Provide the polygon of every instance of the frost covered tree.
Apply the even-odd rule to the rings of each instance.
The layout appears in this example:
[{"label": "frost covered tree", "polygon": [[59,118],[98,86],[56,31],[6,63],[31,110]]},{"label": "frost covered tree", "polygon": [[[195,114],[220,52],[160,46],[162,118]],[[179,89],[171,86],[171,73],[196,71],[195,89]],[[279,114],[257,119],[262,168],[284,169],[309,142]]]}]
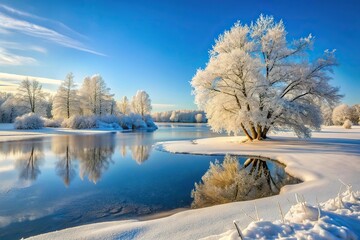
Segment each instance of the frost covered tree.
[{"label": "frost covered tree", "polygon": [[143,117],[146,115],[150,114],[152,109],[151,102],[149,95],[145,91],[141,90],[138,90],[135,96],[133,96],[131,104],[133,112],[137,114],[139,114]]},{"label": "frost covered tree", "polygon": [[197,123],[202,123],[203,121],[203,115],[200,113],[195,115],[195,119]]},{"label": "frost covered tree", "polygon": [[78,96],[75,82],[74,81],[74,77],[72,73],[69,73],[61,84],[56,93],[53,100],[52,115],[56,118],[69,118],[74,115],[78,113],[79,113],[80,102]]},{"label": "frost covered tree", "polygon": [[10,94],[4,94],[3,97],[2,102],[0,106],[0,122],[3,122],[10,123],[14,121],[16,117],[20,116],[26,113],[28,111],[20,106],[19,108],[18,101],[14,95]]},{"label": "frost covered tree", "polygon": [[84,115],[103,115],[109,113],[110,107],[109,107],[112,103],[113,97],[110,93],[110,89],[106,85],[105,81],[103,79],[100,74],[96,74],[90,77],[86,77],[83,82],[82,86],[80,90],[81,100],[81,108]]},{"label": "frost covered tree", "polygon": [[347,118],[344,122],[343,127],[346,129],[351,129],[352,125],[352,122],[348,119]]},{"label": "frost covered tree", "polygon": [[356,123],[360,125],[360,104],[355,104],[353,107],[352,105],[354,116],[353,124],[354,122],[356,125]]},{"label": "frost covered tree", "polygon": [[201,110],[176,110],[172,111],[169,111],[153,113],[152,118],[157,122],[180,122],[193,123],[197,122],[197,116],[200,117],[201,114],[202,118],[202,122],[207,122],[207,120],[205,117],[205,113]]},{"label": "frost covered tree", "polygon": [[18,101],[18,104],[28,112],[38,113],[39,114],[43,114],[47,111],[44,108],[44,104],[46,101],[45,96],[46,98],[46,94],[45,94],[42,89],[42,85],[36,80],[32,80],[26,79],[21,82],[17,90],[16,97]]},{"label": "frost covered tree", "polygon": [[335,125],[343,125],[346,120],[351,120],[353,112],[352,111],[351,107],[345,104],[342,104],[334,108],[332,115],[332,120]]},{"label": "frost covered tree", "polygon": [[332,116],[333,108],[334,107],[327,104],[322,104],[320,107],[321,112],[323,120],[323,124],[326,126],[330,126],[333,125]]},{"label": "frost covered tree", "polygon": [[191,82],[196,103],[200,108],[205,110],[208,122],[214,131],[224,131],[236,134],[243,132],[249,140],[266,138],[268,132],[272,129],[285,129],[292,130],[298,137],[310,137],[312,129],[319,129],[322,121],[319,103],[326,102],[331,105],[337,102],[340,98],[337,88],[330,85],[332,68],[336,65],[334,51],[325,51],[323,56],[311,61],[307,54],[310,51],[314,38],[310,36],[288,43],[286,39],[286,31],[282,21],[276,22],[273,17],[261,15],[256,22],[249,25],[244,25],[238,22],[229,30],[220,35],[210,53],[210,58],[205,68],[197,71]]},{"label": "frost covered tree", "polygon": [[130,104],[128,99],[125,95],[118,103],[118,108],[120,112],[121,113],[127,115],[131,114],[130,113]]},{"label": "frost covered tree", "polygon": [[171,115],[169,119],[170,122],[178,122],[179,120],[179,112],[177,111],[172,111]]}]

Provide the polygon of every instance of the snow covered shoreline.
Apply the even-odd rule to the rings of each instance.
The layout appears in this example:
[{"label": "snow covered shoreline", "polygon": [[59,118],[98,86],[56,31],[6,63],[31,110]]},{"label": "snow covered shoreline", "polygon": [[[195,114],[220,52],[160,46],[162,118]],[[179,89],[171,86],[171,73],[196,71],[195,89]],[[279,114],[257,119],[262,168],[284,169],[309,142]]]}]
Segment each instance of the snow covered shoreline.
[{"label": "snow covered shoreline", "polygon": [[242,155],[257,155],[272,158],[286,164],[286,171],[304,181],[303,183],[284,187],[279,195],[250,201],[232,203],[205,208],[181,212],[168,217],[146,221],[138,221],[134,220],[97,223],[62,230],[37,236],[33,239],[177,239],[196,239],[214,236],[212,239],[220,238],[222,233],[235,230],[232,220],[236,220],[240,228],[244,229],[252,220],[242,212],[254,216],[254,203],[256,205],[260,218],[270,221],[273,221],[280,218],[278,205],[279,203],[285,214],[295,202],[295,193],[304,197],[307,202],[316,205],[318,201],[323,202],[338,195],[339,187],[343,187],[339,179],[347,184],[352,185],[354,190],[360,190],[359,174],[360,170],[360,126],[349,130],[338,127],[326,127],[320,132],[313,132],[313,139],[300,140],[288,133],[272,135],[270,140],[250,143],[241,143],[243,137],[223,137],[204,139],[193,141],[183,141],[159,143],[157,147],[167,151],[180,153],[215,154],[221,154],[230,153]]},{"label": "snow covered shoreline", "polygon": [[[14,129],[13,124],[0,124],[0,142],[13,141],[33,138],[40,137],[44,137],[60,135],[70,135],[93,134],[111,133],[124,132],[130,132],[134,130],[130,129],[128,130],[124,129],[99,128],[87,129],[82,129],[60,128],[53,128],[47,127],[39,129],[31,129],[27,130],[21,129]],[[138,129],[135,131],[141,131],[154,130],[149,128],[150,129]]]}]

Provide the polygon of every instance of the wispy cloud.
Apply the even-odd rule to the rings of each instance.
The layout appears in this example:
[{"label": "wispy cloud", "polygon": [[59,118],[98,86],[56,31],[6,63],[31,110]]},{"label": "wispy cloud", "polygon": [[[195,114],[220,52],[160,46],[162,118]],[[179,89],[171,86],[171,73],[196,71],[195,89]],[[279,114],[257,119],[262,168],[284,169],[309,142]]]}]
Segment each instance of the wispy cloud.
[{"label": "wispy cloud", "polygon": [[6,80],[17,81],[21,81],[28,78],[30,80],[36,80],[40,82],[41,83],[48,84],[52,84],[57,85],[61,84],[62,80],[48,78],[40,77],[29,76],[16,74],[4,73],[0,72],[0,80]]},{"label": "wispy cloud", "polygon": [[32,80],[36,80],[42,84],[44,84],[43,90],[50,93],[54,93],[57,87],[61,84],[62,80],[48,78],[40,77],[30,76],[15,74],[6,73],[0,72],[0,91],[5,92],[14,92],[16,91],[18,87],[20,82],[26,79]]},{"label": "wispy cloud", "polygon": [[[13,8],[3,4],[0,4],[0,32],[3,34],[22,34],[41,39],[69,48],[101,56],[105,56],[106,55],[90,48],[81,41],[75,38],[87,38],[76,32],[62,23],[41,17],[25,12]],[[26,46],[19,50],[27,50],[36,51],[44,53],[47,49],[37,46],[28,46],[24,49]],[[62,32],[57,31],[38,22],[48,23],[47,24],[51,23],[58,26],[58,27]],[[6,54],[2,52],[0,56],[4,54],[3,58],[7,59],[10,52],[9,49],[5,49]],[[29,63],[29,61],[22,61],[21,63],[25,64]],[[10,48],[15,46],[7,46]],[[0,64],[5,62],[4,60]]]},{"label": "wispy cloud", "polygon": [[28,50],[37,52],[42,53],[47,53],[47,50],[44,48],[40,46],[34,45],[25,44],[21,44],[17,42],[11,41],[0,41],[0,46],[7,49],[12,49],[17,50],[28,51]]},{"label": "wispy cloud", "polygon": [[17,55],[8,51],[7,49],[3,48],[0,47],[0,65],[13,65],[11,66],[22,65],[33,64],[37,62],[34,58],[30,57]]}]

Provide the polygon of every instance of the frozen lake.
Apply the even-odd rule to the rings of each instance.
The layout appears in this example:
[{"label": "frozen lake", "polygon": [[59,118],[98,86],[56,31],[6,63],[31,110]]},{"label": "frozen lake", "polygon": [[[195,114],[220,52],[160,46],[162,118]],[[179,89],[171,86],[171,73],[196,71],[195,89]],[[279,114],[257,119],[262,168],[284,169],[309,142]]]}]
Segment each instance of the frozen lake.
[{"label": "frozen lake", "polygon": [[[192,201],[191,192],[194,188],[194,183],[199,182],[204,174],[209,168],[209,163],[217,159],[221,162],[224,156],[211,156],[174,154],[158,151],[151,147],[155,142],[174,140],[183,140],[219,136],[210,132],[208,126],[201,124],[160,124],[158,130],[154,132],[111,133],[91,135],[67,135],[36,138],[19,141],[5,142],[0,143],[0,239],[11,239],[24,237],[94,222],[124,219],[139,219],[177,209],[190,208]],[[251,168],[261,167],[273,175],[279,174],[286,177],[282,166],[273,162],[261,163],[255,162]],[[243,157],[239,161],[243,162],[247,159]]]}]

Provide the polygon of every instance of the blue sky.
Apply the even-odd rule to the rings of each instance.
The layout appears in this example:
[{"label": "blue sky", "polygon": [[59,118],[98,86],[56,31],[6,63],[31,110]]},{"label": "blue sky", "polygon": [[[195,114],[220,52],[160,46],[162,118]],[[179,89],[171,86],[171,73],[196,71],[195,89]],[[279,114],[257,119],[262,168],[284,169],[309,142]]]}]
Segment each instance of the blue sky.
[{"label": "blue sky", "polygon": [[154,111],[177,109],[195,109],[189,82],[199,67],[204,67],[208,59],[208,52],[218,35],[231,27],[238,19],[245,24],[255,20],[261,13],[275,16],[276,20],[283,19],[287,30],[289,40],[306,36],[310,33],[315,36],[314,55],[318,56],[326,49],[337,49],[336,54],[340,64],[335,70],[333,83],[341,88],[341,92],[346,95],[343,102],[350,104],[360,103],[360,16],[360,3],[356,1],[288,1],[284,0],[262,1],[218,1],[212,0],[204,1],[107,1],[79,0],[75,1],[41,0],[2,0],[0,4],[0,90],[16,88],[16,80],[22,79],[26,76],[41,77],[45,88],[54,89],[60,80],[70,71],[74,73],[76,81],[80,83],[85,76],[100,73],[118,99],[125,95],[130,98],[137,90],[142,89],[148,92],[154,104]]}]

